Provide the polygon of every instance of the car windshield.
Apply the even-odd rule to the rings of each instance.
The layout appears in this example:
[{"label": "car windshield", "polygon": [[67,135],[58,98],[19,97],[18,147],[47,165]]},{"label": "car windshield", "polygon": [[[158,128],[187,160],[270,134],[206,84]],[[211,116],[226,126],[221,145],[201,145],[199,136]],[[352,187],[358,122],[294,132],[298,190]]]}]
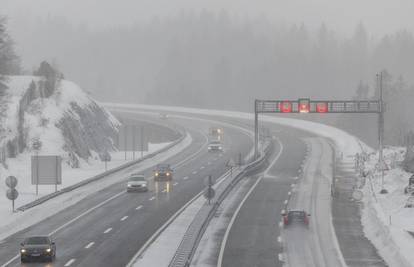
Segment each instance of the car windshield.
[{"label": "car windshield", "polygon": [[134,177],[130,177],[129,180],[130,181],[146,181],[144,176],[132,176]]},{"label": "car windshield", "polygon": [[26,238],[25,244],[32,245],[38,245],[45,244],[49,244],[49,238],[47,237],[31,237],[27,239]]},{"label": "car windshield", "polygon": [[218,144],[216,145],[220,144],[220,141],[211,141],[210,144]]},{"label": "car windshield", "polygon": [[159,164],[158,166],[157,164],[157,169],[169,169],[170,166],[167,164]]}]

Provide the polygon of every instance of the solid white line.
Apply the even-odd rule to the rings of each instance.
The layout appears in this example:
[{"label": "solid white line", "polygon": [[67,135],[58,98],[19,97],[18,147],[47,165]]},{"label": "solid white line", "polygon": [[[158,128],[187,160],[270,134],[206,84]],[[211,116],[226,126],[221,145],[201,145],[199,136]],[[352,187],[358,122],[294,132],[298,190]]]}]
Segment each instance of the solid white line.
[{"label": "solid white line", "polygon": [[176,182],[172,185],[174,186],[178,185],[178,182]]},{"label": "solid white line", "polygon": [[[227,227],[226,231],[221,244],[218,260],[217,267],[221,267],[222,265],[223,258],[224,254],[224,251],[230,231],[234,222],[244,203],[253,191],[264,176],[260,176],[250,189],[240,203],[232,217],[230,222]],[[280,145],[280,149],[277,155],[275,160],[272,161],[272,165],[276,163],[277,159],[279,159],[283,151],[283,144],[279,141],[281,140],[277,139]],[[270,165],[267,170],[267,172],[270,168]]]},{"label": "solid white line", "polygon": [[105,234],[110,233],[108,232],[112,231],[112,228],[109,228],[105,230],[104,233]]},{"label": "solid white line", "polygon": [[74,263],[75,261],[75,259],[72,259],[70,260],[63,266],[67,267]]},{"label": "solid white line", "polygon": [[141,205],[137,207],[136,210],[140,210],[143,206]]},{"label": "solid white line", "polygon": [[123,216],[125,217],[121,218],[121,221],[123,221],[127,219],[129,217],[127,216]]},{"label": "solid white line", "polygon": [[154,196],[150,198],[149,201],[155,200],[155,197]]},{"label": "solid white line", "polygon": [[88,249],[94,245],[94,242],[90,242],[87,246],[84,247],[87,249]]}]

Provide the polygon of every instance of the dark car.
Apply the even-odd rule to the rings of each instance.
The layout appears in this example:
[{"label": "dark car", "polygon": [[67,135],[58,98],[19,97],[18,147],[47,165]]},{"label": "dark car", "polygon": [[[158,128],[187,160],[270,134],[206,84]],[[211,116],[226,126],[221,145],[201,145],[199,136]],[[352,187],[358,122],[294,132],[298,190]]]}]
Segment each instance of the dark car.
[{"label": "dark car", "polygon": [[309,225],[309,220],[308,216],[311,216],[302,210],[291,210],[284,214],[283,215],[283,222],[285,226],[287,226],[295,222],[298,222],[303,224],[307,226]]},{"label": "dark car", "polygon": [[158,164],[155,169],[154,172],[154,180],[157,181],[171,181],[173,177],[173,172],[171,166],[168,164]]},{"label": "dark car", "polygon": [[53,261],[56,256],[56,246],[54,242],[47,236],[32,236],[34,237],[29,237],[24,240],[21,244],[20,252],[21,258],[21,262],[26,262],[30,260],[42,260]]}]

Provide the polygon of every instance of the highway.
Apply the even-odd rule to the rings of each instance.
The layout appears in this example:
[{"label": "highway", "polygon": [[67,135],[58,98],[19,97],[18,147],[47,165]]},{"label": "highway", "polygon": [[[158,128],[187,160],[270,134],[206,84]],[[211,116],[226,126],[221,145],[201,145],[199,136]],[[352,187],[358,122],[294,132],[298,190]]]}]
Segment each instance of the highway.
[{"label": "highway", "polygon": [[[0,244],[0,265],[7,266],[124,266],[151,236],[155,232],[178,210],[205,187],[205,179],[209,174],[218,179],[226,170],[225,162],[232,158],[237,158],[240,152],[244,157],[252,149],[252,142],[251,137],[237,129],[223,125],[225,133],[224,144],[224,153],[208,153],[206,132],[210,125],[205,121],[193,120],[182,118],[173,120],[178,124],[183,125],[190,133],[193,139],[192,144],[181,153],[167,160],[174,167],[174,179],[168,187],[163,183],[153,187],[148,193],[125,193],[126,182],[119,182],[91,195],[77,204],[43,221],[9,237]],[[38,234],[50,234],[57,244],[57,255],[55,263],[33,263],[21,264],[17,254],[20,244],[24,237]],[[152,167],[143,172],[149,178],[152,173]]]},{"label": "highway", "polygon": [[280,234],[279,222],[281,221],[281,212],[284,207],[284,201],[288,199],[288,193],[291,189],[291,185],[297,182],[298,172],[300,168],[306,152],[306,146],[300,139],[305,133],[283,127],[278,127],[278,131],[272,133],[278,137],[274,154],[273,159],[268,169],[260,176],[254,176],[250,178],[253,183],[253,189],[250,194],[246,194],[244,201],[240,203],[239,211],[235,213],[227,229],[228,235],[224,237],[224,242],[221,243],[222,249],[218,260],[220,264],[216,266],[230,267],[273,266],[281,266],[282,262],[279,261],[278,254],[282,252],[282,245],[278,241]]}]

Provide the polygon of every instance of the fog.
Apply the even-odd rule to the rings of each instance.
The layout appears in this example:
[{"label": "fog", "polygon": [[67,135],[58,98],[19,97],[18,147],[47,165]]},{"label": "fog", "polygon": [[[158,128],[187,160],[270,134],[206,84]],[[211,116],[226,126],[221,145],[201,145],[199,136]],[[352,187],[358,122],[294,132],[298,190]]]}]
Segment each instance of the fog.
[{"label": "fog", "polygon": [[105,27],[115,25],[125,25],[157,16],[161,17],[174,14],[183,9],[199,10],[204,8],[215,11],[226,10],[233,14],[247,15],[254,16],[264,14],[270,19],[275,21],[289,23],[293,22],[298,23],[303,22],[309,26],[316,27],[323,21],[336,30],[346,33],[351,33],[355,25],[361,21],[375,34],[383,34],[406,28],[410,30],[414,29],[414,18],[412,14],[414,7],[414,1],[408,0],[289,0],[157,0],[37,0],[0,0],[3,12],[14,16],[19,14],[44,16],[49,15],[63,16],[72,22],[81,23],[86,23],[94,27]]},{"label": "fog", "polygon": [[[414,1],[402,0],[320,0],[258,1],[236,0],[126,0],[120,1],[98,0],[0,0],[0,15],[8,18],[7,29],[15,44],[16,54],[20,56],[22,73],[30,74],[44,59],[63,72],[67,79],[73,80],[99,100],[119,102],[174,105],[250,111],[255,98],[283,99],[305,97],[324,99],[372,99],[376,97],[375,74],[381,71],[386,71],[385,92],[389,108],[388,113],[387,137],[390,143],[402,143],[405,137],[414,127],[408,116],[410,103],[414,102],[414,17],[411,13],[414,9]],[[342,116],[333,122],[360,135],[374,136],[375,120],[363,118],[357,120]],[[15,63],[13,68],[9,67],[3,74],[13,73],[17,69]],[[361,129],[360,125],[370,126],[365,130]]]}]

